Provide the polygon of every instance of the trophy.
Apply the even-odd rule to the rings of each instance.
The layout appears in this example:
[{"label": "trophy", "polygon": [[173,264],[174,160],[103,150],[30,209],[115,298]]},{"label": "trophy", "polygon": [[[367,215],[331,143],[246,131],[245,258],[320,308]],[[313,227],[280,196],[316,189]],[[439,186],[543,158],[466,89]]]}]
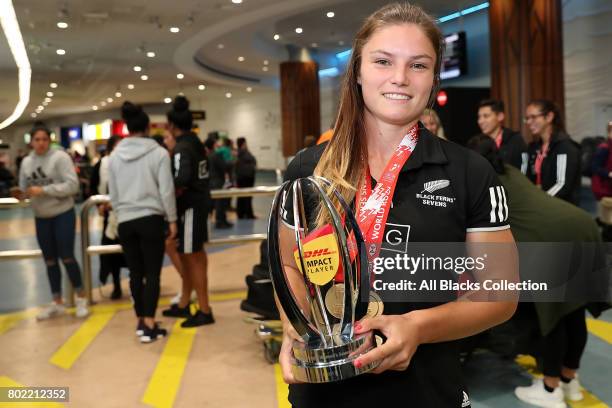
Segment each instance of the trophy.
[{"label": "trophy", "polygon": [[[268,247],[271,279],[278,299],[288,319],[303,341],[295,341],[292,348],[292,372],[298,381],[310,383],[324,383],[342,380],[370,371],[377,366],[376,362],[356,368],[353,364],[356,358],[376,346],[372,333],[354,334],[354,323],[366,315],[377,315],[382,313],[382,301],[370,288],[370,279],[365,242],[354,214],[339,192],[331,189],[330,182],[321,177],[309,177],[286,182],[279,189],[273,201],[268,228]],[[293,226],[281,225],[280,215],[289,210],[293,216]],[[282,258],[290,252],[297,268],[285,266],[292,260]],[[331,190],[331,198],[325,189]],[[285,230],[281,234],[279,227]]]}]

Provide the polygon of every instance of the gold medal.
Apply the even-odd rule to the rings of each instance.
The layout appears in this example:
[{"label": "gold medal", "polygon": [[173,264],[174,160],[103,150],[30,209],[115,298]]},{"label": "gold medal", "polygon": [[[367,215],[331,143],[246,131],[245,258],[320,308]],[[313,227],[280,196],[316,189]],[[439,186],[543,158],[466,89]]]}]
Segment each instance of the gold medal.
[{"label": "gold medal", "polygon": [[373,291],[369,291],[369,302],[367,312],[367,316],[374,318],[383,314],[384,306],[382,300],[378,294]]},{"label": "gold medal", "polygon": [[343,302],[344,300],[344,284],[340,283],[334,285],[327,290],[325,297],[325,305],[328,312],[333,316],[341,320],[344,308]]}]

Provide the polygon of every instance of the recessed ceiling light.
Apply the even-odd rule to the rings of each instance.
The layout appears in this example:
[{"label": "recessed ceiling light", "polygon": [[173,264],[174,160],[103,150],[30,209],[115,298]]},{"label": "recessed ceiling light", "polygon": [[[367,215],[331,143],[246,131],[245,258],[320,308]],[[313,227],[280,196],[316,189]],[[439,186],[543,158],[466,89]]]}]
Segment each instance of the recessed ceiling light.
[{"label": "recessed ceiling light", "polygon": [[50,103],[52,100],[52,99],[48,97],[44,99],[44,102]]},{"label": "recessed ceiling light", "polygon": [[164,103],[168,104],[172,102],[172,99],[170,97],[166,97],[165,99],[164,97]]},{"label": "recessed ceiling light", "polygon": [[268,71],[268,67],[267,66],[263,66],[265,67],[262,67],[262,70],[267,72]]},{"label": "recessed ceiling light", "polygon": [[182,79],[184,78],[184,74],[180,73],[179,73],[176,75],[177,79]]},{"label": "recessed ceiling light", "polygon": [[122,93],[118,91],[115,93],[115,97],[120,98],[122,95]]},{"label": "recessed ceiling light", "polygon": [[93,111],[98,110],[98,106],[94,105],[92,106],[92,110],[95,110]]},{"label": "recessed ceiling light", "polygon": [[273,38],[275,39],[273,40],[278,40],[280,39],[280,35],[278,34],[274,34]]},{"label": "recessed ceiling light", "polygon": [[223,49],[224,48],[224,44],[221,43],[217,45],[218,50],[219,49]]},{"label": "recessed ceiling light", "polygon": [[65,55],[66,53],[67,52],[63,49],[57,49],[56,52],[57,55]]},{"label": "recessed ceiling light", "polygon": [[33,118],[36,118],[37,117],[37,113],[33,112],[33,114],[32,112],[30,116]]},{"label": "recessed ceiling light", "polygon": [[264,65],[268,65],[269,63],[269,61],[268,60],[264,60],[263,63]]},{"label": "recessed ceiling light", "polygon": [[42,105],[45,107],[49,104],[48,103],[47,101],[43,101]]},{"label": "recessed ceiling light", "polygon": [[295,27],[295,32],[299,34],[300,34],[304,31],[303,30],[301,27],[297,27],[296,29]]},{"label": "recessed ceiling light", "polygon": [[336,14],[332,11],[328,12],[327,12],[326,16],[329,18],[333,18],[335,15]]},{"label": "recessed ceiling light", "polygon": [[146,75],[141,75],[140,79],[144,81],[148,80],[148,76]]},{"label": "recessed ceiling light", "polygon": [[133,69],[135,72],[139,72],[142,71],[142,67],[140,66],[134,66]]},{"label": "recessed ceiling light", "polygon": [[61,21],[57,23],[57,27],[61,29],[65,29],[68,28],[68,23]]},{"label": "recessed ceiling light", "polygon": [[53,97],[54,95],[54,93],[50,91],[49,91],[46,93],[47,97]]},{"label": "recessed ceiling light", "polygon": [[56,83],[50,83],[49,87],[50,86],[52,88],[57,88],[58,86],[58,84]]},{"label": "recessed ceiling light", "polygon": [[133,88],[134,90],[135,85],[134,87],[134,84],[129,84],[127,85],[128,89],[132,90]]},{"label": "recessed ceiling light", "polygon": [[103,100],[100,104],[102,105],[100,106],[106,106],[107,103],[104,101]]},{"label": "recessed ceiling light", "polygon": [[170,27],[169,31],[172,33],[177,33],[181,30],[177,27]]},{"label": "recessed ceiling light", "polygon": [[242,2],[242,0],[230,0],[233,2],[231,3],[237,4],[241,4]]},{"label": "recessed ceiling light", "polygon": [[341,40],[341,41],[338,42],[339,45],[342,46],[346,43],[345,42]]},{"label": "recessed ceiling light", "polygon": [[155,52],[150,51],[146,53],[147,57],[152,58],[154,58],[156,56]]},{"label": "recessed ceiling light", "polygon": [[239,56],[238,59],[239,62],[242,62],[246,59],[242,56]]},{"label": "recessed ceiling light", "polygon": [[311,47],[316,48],[318,47],[318,44],[315,42],[311,44]]},{"label": "recessed ceiling light", "polygon": [[113,101],[113,98],[109,97],[108,99],[107,97],[107,102],[110,103],[114,102]]},{"label": "recessed ceiling light", "polygon": [[198,86],[199,91],[200,89],[201,91],[206,89],[205,85],[201,84]]},{"label": "recessed ceiling light", "polygon": [[248,87],[247,86],[246,91],[250,93],[251,91],[252,93],[252,87]]},{"label": "recessed ceiling light", "polygon": [[233,95],[229,92],[228,92],[226,93],[225,94],[226,98],[231,98],[232,96]]}]

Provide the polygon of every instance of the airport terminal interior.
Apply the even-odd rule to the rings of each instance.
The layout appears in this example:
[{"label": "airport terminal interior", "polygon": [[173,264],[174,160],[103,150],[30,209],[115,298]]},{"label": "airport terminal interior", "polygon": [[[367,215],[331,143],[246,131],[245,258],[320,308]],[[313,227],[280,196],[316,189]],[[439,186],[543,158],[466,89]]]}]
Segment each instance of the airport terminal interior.
[{"label": "airport terminal interior", "polygon": [[[0,0],[0,274],[0,407],[254,407],[290,407],[289,388],[278,360],[283,333],[269,272],[279,255],[268,252],[269,215],[277,189],[287,175],[287,167],[296,154],[334,137],[346,72],[352,62],[353,42],[364,20],[391,0]],[[446,48],[440,71],[440,87],[431,95],[433,113],[417,117],[437,142],[465,146],[475,134],[492,136],[500,152],[509,128],[523,147],[511,172],[531,187],[546,190],[551,207],[578,215],[555,229],[573,233],[575,219],[583,219],[607,252],[607,285],[611,284],[612,196],[612,26],[612,0],[414,0],[439,26]],[[507,322],[461,343],[460,366],[467,390],[449,407],[498,408],[548,407],[601,408],[612,406],[612,286],[608,286],[607,298],[585,299],[586,341],[575,379],[560,376],[560,402],[526,401],[517,390],[543,378],[543,365],[537,353],[550,338],[541,334],[532,302],[519,302],[518,313]],[[551,189],[544,188],[547,149],[534,151],[540,130],[535,124],[551,116],[562,117],[572,150],[557,156]],[[131,282],[134,245],[127,246],[128,223],[140,240],[144,266],[163,256],[158,287],[148,275],[138,286]],[[184,273],[207,275],[209,313],[198,290],[181,298]],[[17,400],[14,390],[66,388],[68,399]],[[506,219],[519,242],[511,212],[518,199],[499,195],[499,219]],[[414,403],[410,395],[397,395],[392,407],[435,407],[435,403]],[[448,181],[436,187],[419,186],[437,206]],[[560,196],[568,185],[571,165],[575,171],[573,196]],[[129,211],[152,217],[136,227]],[[133,311],[158,301],[153,316]],[[566,384],[577,384],[578,398],[562,392]],[[124,148],[145,136],[138,154]],[[497,216],[494,190],[491,186],[491,222]],[[156,240],[156,232],[173,235],[177,242]],[[51,274],[61,269],[61,296]],[[82,287],[73,292],[75,261]],[[439,366],[440,381],[448,374]],[[551,111],[540,101],[551,100]],[[526,177],[533,169],[533,186]]]}]

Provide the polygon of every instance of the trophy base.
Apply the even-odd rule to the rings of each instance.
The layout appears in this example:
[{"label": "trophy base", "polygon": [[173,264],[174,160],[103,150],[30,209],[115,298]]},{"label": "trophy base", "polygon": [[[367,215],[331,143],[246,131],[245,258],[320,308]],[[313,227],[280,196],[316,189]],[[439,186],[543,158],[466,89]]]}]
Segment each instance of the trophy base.
[{"label": "trophy base", "polygon": [[293,349],[294,358],[292,363],[292,372],[295,379],[301,382],[312,383],[328,383],[348,379],[364,373],[366,373],[378,366],[379,362],[375,362],[358,368],[354,366],[354,361],[361,355],[371,350],[376,346],[371,333],[356,336],[354,339],[344,341],[333,346],[327,347],[319,347],[296,342]]}]

